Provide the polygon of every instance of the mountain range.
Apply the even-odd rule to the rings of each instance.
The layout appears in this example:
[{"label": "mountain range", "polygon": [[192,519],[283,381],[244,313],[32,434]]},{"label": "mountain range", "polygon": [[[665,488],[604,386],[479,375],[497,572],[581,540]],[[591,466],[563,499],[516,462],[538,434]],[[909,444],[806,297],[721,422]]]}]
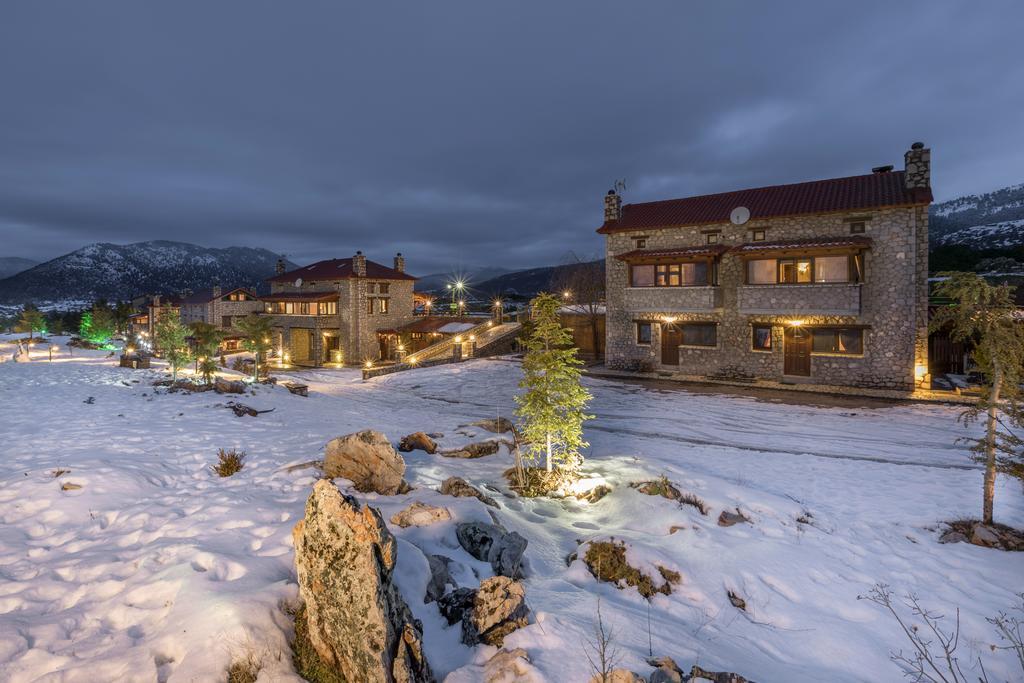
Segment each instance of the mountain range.
[{"label": "mountain range", "polygon": [[[12,257],[0,257],[0,304],[18,305],[27,302],[86,302],[99,298],[124,301],[144,294],[195,291],[212,286],[248,286],[264,292],[264,279],[273,274],[278,255],[266,249],[242,247],[212,248],[172,241],[153,241],[124,245],[96,243],[43,263]],[[931,265],[933,271],[979,268],[997,258],[1001,269],[1012,269],[1014,260],[1024,272],[1024,183],[983,194],[971,195],[932,205],[930,212]],[[447,283],[459,278],[469,282],[468,296],[481,297],[517,295],[525,298],[558,285],[577,264],[534,268],[516,271],[498,267],[465,268],[456,274],[438,273],[422,276],[416,285],[419,291],[443,292]],[[289,261],[288,269],[298,267]]]},{"label": "mountain range", "polygon": [[[273,275],[278,255],[266,249],[242,247],[208,248],[186,243],[166,241],[150,241],[124,245],[102,243],[92,244],[0,280],[0,303],[17,304],[26,302],[89,301],[99,298],[110,300],[127,300],[144,294],[195,291],[215,285],[265,288],[264,279]],[[288,262],[288,268],[298,267]]]}]

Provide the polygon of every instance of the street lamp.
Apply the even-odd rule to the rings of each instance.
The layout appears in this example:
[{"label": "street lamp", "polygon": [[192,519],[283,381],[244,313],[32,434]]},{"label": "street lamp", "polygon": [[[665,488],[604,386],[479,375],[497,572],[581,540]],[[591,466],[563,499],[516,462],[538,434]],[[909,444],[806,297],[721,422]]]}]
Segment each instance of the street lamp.
[{"label": "street lamp", "polygon": [[52,362],[53,358],[53,354],[55,351],[59,351],[59,347],[55,345],[51,345],[49,349],[49,361]]}]

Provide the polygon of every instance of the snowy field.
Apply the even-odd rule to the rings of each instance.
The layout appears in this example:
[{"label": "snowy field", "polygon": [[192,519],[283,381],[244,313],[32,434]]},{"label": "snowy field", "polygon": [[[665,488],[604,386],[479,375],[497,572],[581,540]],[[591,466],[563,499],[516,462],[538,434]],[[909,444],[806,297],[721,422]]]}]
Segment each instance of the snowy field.
[{"label": "snowy field", "polygon": [[[938,521],[980,514],[981,473],[953,441],[965,431],[955,420],[958,408],[936,405],[817,406],[587,379],[594,396],[587,470],[615,487],[598,503],[511,498],[499,474],[512,464],[507,452],[475,460],[456,460],[418,452],[405,454],[412,493],[404,496],[359,496],[383,511],[385,519],[415,500],[447,506],[456,520],[489,520],[486,508],[474,499],[444,497],[432,490],[451,474],[497,490],[500,523],[528,538],[526,591],[533,623],[506,638],[506,647],[525,647],[542,681],[571,682],[590,678],[583,646],[591,635],[598,597],[626,667],[646,674],[649,633],[655,655],[670,655],[686,670],[692,664],[738,672],[761,683],[809,681],[900,681],[901,671],[888,659],[888,650],[907,646],[895,623],[876,606],[856,598],[881,581],[947,614],[961,609],[963,659],[983,654],[991,680],[1020,680],[1009,653],[988,651],[995,635],[984,619],[1010,607],[1024,586],[1024,556],[962,544],[940,545]],[[482,361],[418,370],[361,382],[357,371],[295,373],[311,386],[308,399],[271,386],[241,400],[270,414],[239,418],[222,406],[230,397],[158,393],[150,384],[161,372],[120,370],[104,353],[62,349],[55,362],[0,363],[0,681],[224,681],[231,660],[252,651],[264,657],[263,681],[295,681],[289,654],[290,619],[282,608],[296,600],[291,529],[301,515],[317,471],[290,467],[318,459],[328,439],[365,428],[381,430],[394,442],[411,431],[443,432],[442,446],[456,446],[489,435],[460,425],[511,412],[520,367],[508,361]],[[427,656],[439,679],[478,681],[473,664],[490,651],[461,646],[458,626],[448,628],[433,604],[422,604],[428,569],[420,549],[449,556],[485,577],[490,568],[459,549],[452,524],[392,530],[399,539],[398,585],[424,627]],[[625,540],[635,564],[659,563],[683,576],[673,593],[648,602],[635,591],[597,583],[580,561],[565,563],[578,541],[611,537]],[[710,515],[632,490],[627,484],[661,475],[710,504]],[[1019,485],[999,479],[996,520],[1024,527],[1024,502]],[[220,447],[242,449],[250,455],[244,471],[223,480],[208,469]],[[717,527],[718,514],[739,506],[751,524]],[[727,589],[746,597],[748,613],[730,605]],[[0,337],[0,358],[8,361],[14,349]]]}]

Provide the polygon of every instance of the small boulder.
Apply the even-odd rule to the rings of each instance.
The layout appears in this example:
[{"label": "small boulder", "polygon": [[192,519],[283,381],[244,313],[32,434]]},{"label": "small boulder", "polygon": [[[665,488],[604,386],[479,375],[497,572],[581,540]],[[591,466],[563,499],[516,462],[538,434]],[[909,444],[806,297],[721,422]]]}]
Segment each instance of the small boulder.
[{"label": "small boulder", "polygon": [[532,665],[527,652],[520,647],[510,651],[502,648],[490,658],[484,666],[482,678],[483,683],[541,683],[543,679]]},{"label": "small boulder", "polygon": [[460,448],[441,451],[442,456],[455,458],[472,459],[486,456],[494,454],[498,452],[500,448],[500,442],[496,440],[488,440],[482,442],[470,443]]},{"label": "small boulder", "polygon": [[727,596],[731,604],[738,609],[746,611],[747,607],[745,600],[735,592],[731,590],[727,590]]},{"label": "small boulder", "polygon": [[423,432],[419,431],[405,436],[401,440],[398,450],[402,452],[409,452],[415,450],[422,450],[430,454],[434,454],[437,450],[437,444],[430,436]]},{"label": "small boulder", "polygon": [[482,642],[500,647],[503,643],[504,637],[513,631],[528,624],[528,608],[525,601],[525,591],[521,584],[506,577],[499,576],[485,579],[473,597],[472,609],[463,614],[463,643],[471,646]]},{"label": "small boulder", "polygon": [[246,391],[246,387],[245,383],[239,380],[229,380],[219,376],[215,378],[214,386],[214,390],[218,393],[242,394]]},{"label": "small boulder", "polygon": [[722,527],[729,527],[741,523],[750,523],[750,520],[737,508],[735,513],[725,510],[722,511],[718,519],[718,525]]},{"label": "small boulder", "polygon": [[728,672],[714,672],[706,670],[696,665],[691,668],[688,680],[692,683],[753,683],[739,674]]},{"label": "small boulder", "polygon": [[450,574],[449,565],[452,560],[446,556],[431,554],[426,555],[431,574],[431,577],[427,585],[424,599],[424,603],[434,602],[440,599],[445,595],[448,584],[455,588],[459,587]]},{"label": "small boulder", "polygon": [[456,529],[456,536],[461,547],[473,557],[481,561],[489,561],[489,554],[493,545],[505,535],[505,531],[496,525],[482,522],[466,522],[457,524]]},{"label": "small boulder", "polygon": [[596,674],[591,678],[589,683],[647,683],[647,679],[629,670],[618,668],[610,671],[605,675]]},{"label": "small boulder", "polygon": [[647,663],[651,666],[656,667],[649,678],[649,683],[682,683],[682,681],[688,680],[673,659],[669,657],[662,657],[658,658],[648,658]]},{"label": "small boulder", "polygon": [[76,483],[70,482],[66,482],[61,485],[61,490],[64,491],[78,490],[82,488],[82,485]]},{"label": "small boulder", "polygon": [[988,527],[981,522],[977,522],[973,526],[971,530],[970,542],[975,545],[987,547],[997,547],[1002,545],[1000,536],[992,529]]},{"label": "small boulder", "polygon": [[475,589],[465,588],[458,588],[453,591],[443,595],[437,601],[437,605],[440,612],[445,618],[450,625],[461,622],[466,613],[472,609],[476,591]]},{"label": "small boulder", "polygon": [[513,424],[509,419],[503,417],[499,417],[495,419],[487,419],[472,423],[472,426],[480,427],[492,433],[501,433],[514,432],[515,428]]},{"label": "small boulder", "polygon": [[430,505],[417,501],[391,516],[391,522],[402,528],[413,526],[427,526],[434,523],[451,519],[450,512],[445,508]]},{"label": "small boulder", "polygon": [[516,579],[523,577],[522,566],[522,558],[528,543],[527,539],[514,531],[505,534],[491,546],[488,556],[488,560],[496,574]]},{"label": "small boulder", "polygon": [[366,430],[336,438],[327,443],[325,450],[324,471],[328,477],[339,477],[351,480],[356,490],[362,492],[374,492],[384,495],[394,495],[407,489],[402,479],[405,469],[404,460],[395,450],[384,434],[373,430]]},{"label": "small boulder", "polygon": [[443,482],[439,490],[441,494],[457,497],[472,497],[476,498],[486,505],[497,508],[499,507],[496,501],[492,498],[482,493],[463,479],[458,477],[450,477]]}]

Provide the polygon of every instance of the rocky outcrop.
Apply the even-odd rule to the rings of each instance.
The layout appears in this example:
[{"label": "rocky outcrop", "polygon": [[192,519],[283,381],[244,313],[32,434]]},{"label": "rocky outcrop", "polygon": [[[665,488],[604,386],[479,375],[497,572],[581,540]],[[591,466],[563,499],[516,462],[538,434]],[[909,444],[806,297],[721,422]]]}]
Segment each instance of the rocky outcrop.
[{"label": "rocky outcrop", "polygon": [[738,674],[730,672],[714,672],[706,670],[696,665],[691,668],[688,680],[692,683],[755,683]]},{"label": "rocky outcrop", "polygon": [[457,497],[475,497],[483,503],[487,505],[495,508],[499,507],[496,501],[492,498],[484,494],[463,479],[458,477],[450,477],[443,482],[439,490],[441,494]]},{"label": "rocky outcrop", "polygon": [[522,578],[522,558],[528,543],[526,539],[516,532],[507,532],[497,525],[480,522],[459,523],[456,528],[456,536],[461,546],[477,560],[489,562],[496,574],[512,578]]},{"label": "rocky outcrop", "polygon": [[245,383],[239,380],[229,380],[219,376],[215,378],[214,385],[214,390],[218,393],[225,394],[223,393],[240,394],[245,393],[246,389]]},{"label": "rocky outcrop", "polygon": [[943,533],[939,540],[943,543],[965,542],[984,547],[1012,551],[1024,551],[1024,532],[1004,525],[998,524],[987,525],[980,521],[964,520],[958,520],[947,523],[949,528]]},{"label": "rocky outcrop", "polygon": [[445,508],[433,506],[417,501],[391,516],[391,522],[402,528],[413,526],[427,526],[436,522],[450,520],[451,516],[450,512]]},{"label": "rocky outcrop", "polygon": [[486,419],[472,423],[472,426],[476,426],[484,429],[492,433],[500,433],[515,432],[515,428],[513,424],[509,419],[503,417],[499,417],[495,419]]},{"label": "rocky outcrop", "polygon": [[649,658],[646,663],[656,668],[649,677],[649,683],[681,683],[688,680],[673,659],[669,657]]},{"label": "rocky outcrop", "polygon": [[339,477],[351,480],[357,492],[374,492],[384,495],[394,495],[401,492],[404,487],[403,477],[405,469],[404,460],[395,450],[384,434],[370,429],[336,438],[327,443],[325,450],[324,471],[328,477]]},{"label": "rocky outcrop", "polygon": [[421,431],[404,436],[401,440],[398,450],[402,452],[410,452],[414,450],[422,450],[430,454],[434,454],[437,450],[437,444],[429,435]]},{"label": "rocky outcrop", "polygon": [[342,495],[330,481],[319,480],[306,504],[305,517],[294,527],[293,534],[300,596],[303,602],[301,631],[322,667],[346,680],[388,683],[395,681],[417,683],[435,680],[422,651],[422,626],[414,617],[392,580],[397,554],[397,544],[377,510],[362,506],[353,498]]},{"label": "rocky outcrop", "polygon": [[472,646],[480,643],[501,646],[506,635],[528,623],[529,610],[525,601],[525,591],[520,583],[506,577],[499,576],[485,579],[479,589],[459,588],[438,600],[438,608],[449,624],[462,623],[462,643]]},{"label": "rocky outcrop", "polygon": [[629,670],[618,668],[620,669],[613,669],[603,676],[599,674],[594,674],[588,683],[648,683],[645,678]]}]

